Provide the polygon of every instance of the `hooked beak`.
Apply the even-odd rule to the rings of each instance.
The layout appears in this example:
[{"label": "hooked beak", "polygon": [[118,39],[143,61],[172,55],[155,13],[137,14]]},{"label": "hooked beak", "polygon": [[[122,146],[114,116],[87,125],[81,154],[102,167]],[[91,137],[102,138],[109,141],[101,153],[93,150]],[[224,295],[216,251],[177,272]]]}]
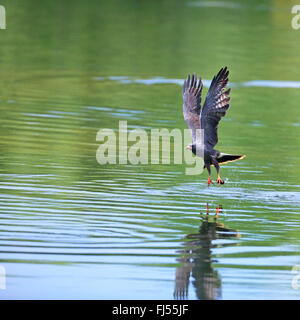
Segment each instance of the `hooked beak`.
[{"label": "hooked beak", "polygon": [[190,145],[188,145],[187,147],[186,145],[186,149],[192,150],[192,146]]}]

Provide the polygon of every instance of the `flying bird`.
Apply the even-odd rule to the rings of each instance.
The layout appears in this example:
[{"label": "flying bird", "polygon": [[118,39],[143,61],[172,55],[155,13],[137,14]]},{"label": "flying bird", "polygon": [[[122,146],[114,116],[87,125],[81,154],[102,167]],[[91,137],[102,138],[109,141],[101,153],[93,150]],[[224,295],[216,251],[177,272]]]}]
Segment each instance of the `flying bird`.
[{"label": "flying bird", "polygon": [[204,162],[204,166],[208,171],[209,176],[208,181],[208,186],[213,183],[211,179],[211,165],[213,165],[216,169],[218,177],[216,182],[219,184],[224,184],[224,182],[220,176],[220,164],[243,159],[246,155],[235,155],[222,153],[214,149],[214,148],[218,141],[218,125],[222,117],[224,117],[229,107],[230,99],[229,95],[231,89],[225,90],[227,85],[229,72],[227,67],[221,69],[217,75],[213,78],[204,103],[201,110],[201,96],[203,85],[201,77],[197,80],[196,74],[188,75],[183,86],[183,115],[186,122],[192,133],[192,144],[187,146],[195,155],[203,157]]}]

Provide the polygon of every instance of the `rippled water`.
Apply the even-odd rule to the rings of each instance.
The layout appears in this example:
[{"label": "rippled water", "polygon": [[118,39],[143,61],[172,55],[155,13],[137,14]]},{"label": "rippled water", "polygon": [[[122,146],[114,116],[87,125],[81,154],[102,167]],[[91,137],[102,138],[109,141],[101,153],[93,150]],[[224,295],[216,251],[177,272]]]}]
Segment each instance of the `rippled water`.
[{"label": "rippled water", "polygon": [[[299,31],[292,30],[290,8],[286,1],[254,1],[253,8],[242,1],[155,2],[139,3],[132,1],[91,2],[75,1],[72,6],[56,1],[46,4],[31,0],[20,6],[7,2],[7,12],[14,12],[14,17],[7,16],[8,30],[1,30],[0,129],[1,134],[0,175],[0,286],[5,282],[6,289],[0,288],[0,299],[73,299],[299,299],[297,276],[300,269],[300,206],[299,135],[300,125],[299,100]],[[221,172],[226,184],[207,187],[207,173],[197,176],[185,175],[186,164],[154,165],[99,165],[96,160],[96,153],[100,143],[95,140],[100,128],[112,128],[118,134],[119,120],[127,120],[129,129],[186,129],[181,110],[181,84],[187,73],[196,71],[204,78],[205,94],[211,78],[224,64],[230,68],[231,108],[220,125],[218,150],[247,155],[244,160],[223,166]]]}]

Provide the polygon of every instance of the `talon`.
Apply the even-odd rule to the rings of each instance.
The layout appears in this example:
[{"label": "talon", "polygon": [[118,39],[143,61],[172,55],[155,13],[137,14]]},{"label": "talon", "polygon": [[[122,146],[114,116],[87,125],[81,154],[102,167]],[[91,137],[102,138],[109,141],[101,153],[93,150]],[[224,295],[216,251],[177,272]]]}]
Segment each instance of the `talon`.
[{"label": "talon", "polygon": [[210,176],[209,176],[207,184],[208,184],[209,187],[210,183],[213,184],[213,181],[212,181]]},{"label": "talon", "polygon": [[218,179],[215,181],[219,184],[224,184],[224,182],[218,174]]}]

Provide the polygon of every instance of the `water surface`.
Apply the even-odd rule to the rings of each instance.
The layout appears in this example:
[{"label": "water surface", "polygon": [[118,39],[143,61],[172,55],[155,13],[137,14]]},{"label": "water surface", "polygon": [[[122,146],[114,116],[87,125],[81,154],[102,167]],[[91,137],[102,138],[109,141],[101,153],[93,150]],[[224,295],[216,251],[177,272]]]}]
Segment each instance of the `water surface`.
[{"label": "water surface", "polygon": [[[300,264],[300,189],[299,151],[300,143],[299,82],[300,32],[291,28],[290,2],[284,1],[254,1],[251,6],[244,1],[152,1],[146,2],[124,1],[73,1],[72,5],[56,1],[49,3],[29,0],[21,4],[3,1],[7,11],[7,30],[1,30],[0,125],[1,138],[0,171],[0,265],[6,269],[6,290],[0,290],[0,299],[273,299],[299,299],[300,293],[291,283],[296,274],[291,271]],[[200,72],[205,84],[204,95],[214,74],[225,64],[230,69],[231,107],[219,129],[219,150],[247,155],[246,159],[222,167],[223,186],[206,187],[207,173],[197,176],[185,175],[185,164],[155,165],[99,165],[96,160],[96,152],[99,146],[95,136],[100,128],[118,129],[120,120],[127,120],[129,128],[158,129],[186,128],[181,111],[182,102],[180,85],[188,72]]]}]

